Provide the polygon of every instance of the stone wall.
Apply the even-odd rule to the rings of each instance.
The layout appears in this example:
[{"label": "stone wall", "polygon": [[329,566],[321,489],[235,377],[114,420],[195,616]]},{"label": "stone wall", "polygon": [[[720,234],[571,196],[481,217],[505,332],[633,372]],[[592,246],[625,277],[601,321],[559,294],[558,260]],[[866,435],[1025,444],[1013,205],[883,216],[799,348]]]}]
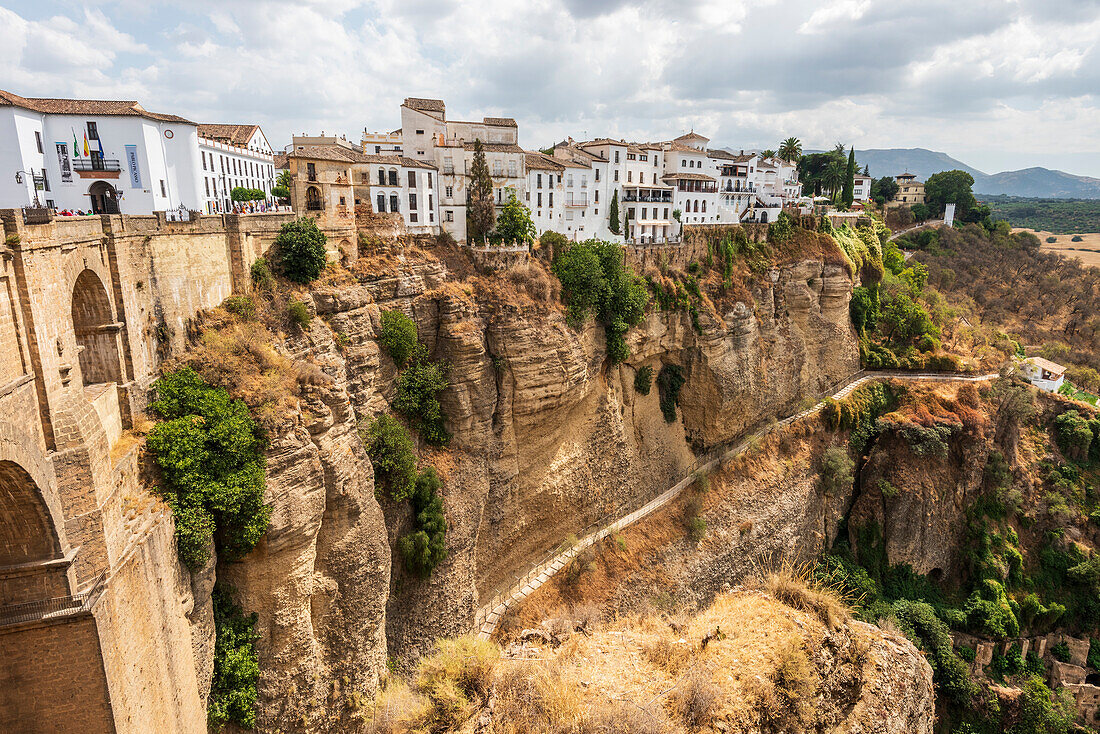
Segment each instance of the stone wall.
[{"label": "stone wall", "polygon": [[88,612],[51,621],[43,621],[14,627],[0,628],[0,657],[5,662],[0,667],[0,731],[27,734],[59,734],[75,730],[111,734],[115,731],[95,620]]}]

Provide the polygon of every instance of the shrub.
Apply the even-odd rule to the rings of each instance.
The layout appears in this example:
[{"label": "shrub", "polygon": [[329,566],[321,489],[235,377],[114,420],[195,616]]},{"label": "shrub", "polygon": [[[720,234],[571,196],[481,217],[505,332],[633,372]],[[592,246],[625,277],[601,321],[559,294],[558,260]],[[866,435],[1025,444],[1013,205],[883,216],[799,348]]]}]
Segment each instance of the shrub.
[{"label": "shrub", "polygon": [[446,731],[457,729],[484,700],[488,693],[499,654],[499,650],[494,643],[467,636],[454,639],[438,640],[434,654],[421,659],[416,671],[416,688],[430,700],[432,706],[430,731]]},{"label": "shrub", "polygon": [[1019,710],[1016,725],[1012,730],[1013,734],[1064,734],[1070,730],[1076,717],[1076,707],[1066,696],[1055,696],[1039,677],[1031,676],[1024,685],[1018,701]]},{"label": "shrub", "polygon": [[1059,662],[1068,663],[1071,658],[1071,653],[1067,643],[1064,641],[1060,641],[1060,642],[1052,646],[1050,651],[1053,658]]},{"label": "shrub", "polygon": [[323,232],[319,230],[314,219],[303,217],[283,225],[274,242],[274,249],[278,254],[280,267],[287,278],[297,283],[306,284],[316,279],[324,268],[326,263],[325,247],[327,240]]},{"label": "shrub", "polygon": [[1045,239],[1047,243],[1055,243],[1057,240],[1057,238],[1053,236],[1049,236]]},{"label": "shrub", "polygon": [[570,243],[569,239],[562,234],[548,229],[539,236],[539,249],[542,257],[552,263],[568,247]]},{"label": "shrub", "polygon": [[441,482],[434,468],[429,466],[418,477],[411,497],[411,501],[417,529],[398,540],[398,548],[402,555],[407,569],[412,573],[425,577],[429,576],[434,568],[446,558],[446,521],[443,511],[442,499],[438,494]]},{"label": "shrub", "polygon": [[905,600],[898,600],[892,606],[899,627],[919,649],[924,651],[932,668],[935,682],[944,695],[965,706],[978,691],[978,687],[970,678],[965,663],[953,652],[950,632],[946,624],[938,618],[933,607],[929,603]]},{"label": "shrub", "polygon": [[827,496],[833,496],[845,489],[851,487],[854,481],[854,462],[850,457],[846,449],[837,446],[833,446],[826,449],[822,456],[821,479],[822,489]]},{"label": "shrub", "polygon": [[273,288],[275,283],[274,278],[266,258],[261,256],[256,259],[250,267],[250,278],[254,289],[264,291],[269,291]]},{"label": "shrub", "polygon": [[255,631],[257,616],[255,612],[246,617],[239,606],[233,602],[229,591],[220,584],[215,586],[212,595],[214,620],[216,635],[213,672],[208,701],[208,725],[215,730],[228,723],[233,723],[250,730],[254,726],[259,673],[258,658],[254,645],[259,636]]},{"label": "shrub", "polygon": [[676,689],[671,697],[673,703],[686,726],[693,731],[708,726],[714,721],[723,697],[723,690],[712,681],[706,671],[696,671],[686,677]]},{"label": "shrub", "polygon": [[286,311],[288,321],[293,324],[304,330],[309,326],[312,317],[308,307],[304,302],[293,300],[287,304]]},{"label": "shrub", "polygon": [[379,335],[379,342],[389,355],[398,369],[404,368],[412,356],[416,353],[418,345],[418,331],[415,322],[403,312],[394,310],[381,311],[381,327]]},{"label": "shrub", "polygon": [[150,404],[151,411],[161,419],[149,434],[147,444],[164,478],[164,495],[175,516],[177,546],[180,560],[194,571],[208,560],[210,539],[215,539],[219,556],[227,560],[236,560],[252,549],[267,530],[271,509],[264,504],[267,442],[244,402],[230,398],[225,389],[212,387],[189,367],[164,375],[154,383],[155,398]]},{"label": "shrub", "polygon": [[422,347],[414,357],[412,364],[399,375],[397,382],[397,394],[393,405],[396,410],[406,416],[427,442],[439,446],[447,445],[451,436],[446,430],[442,407],[439,401],[439,393],[449,385],[447,374],[449,367],[448,363],[428,361]]},{"label": "shrub", "polygon": [[634,388],[636,392],[642,395],[649,395],[652,381],[652,367],[648,365],[643,365],[636,371],[634,379]]},{"label": "shrub", "polygon": [[255,304],[250,296],[239,295],[237,296],[230,296],[223,301],[222,306],[225,310],[243,320],[254,320],[256,316],[256,311]]},{"label": "shrub", "polygon": [[1079,235],[1073,235],[1071,238],[1071,242],[1082,242],[1083,238]]},{"label": "shrub", "polygon": [[676,408],[678,404],[678,396],[685,381],[680,366],[667,364],[661,368],[657,378],[657,383],[659,394],[659,402],[662,413],[666,422],[673,423],[676,419]]},{"label": "shrub", "polygon": [[986,578],[971,593],[964,607],[968,627],[977,633],[1000,639],[1017,637],[1020,633],[1018,621],[1012,609],[1002,584],[998,580]]},{"label": "shrub", "polygon": [[406,429],[394,418],[387,414],[381,414],[373,420],[361,436],[374,467],[376,490],[384,490],[392,499],[399,501],[411,496],[414,491],[417,478],[416,461],[413,444]]}]

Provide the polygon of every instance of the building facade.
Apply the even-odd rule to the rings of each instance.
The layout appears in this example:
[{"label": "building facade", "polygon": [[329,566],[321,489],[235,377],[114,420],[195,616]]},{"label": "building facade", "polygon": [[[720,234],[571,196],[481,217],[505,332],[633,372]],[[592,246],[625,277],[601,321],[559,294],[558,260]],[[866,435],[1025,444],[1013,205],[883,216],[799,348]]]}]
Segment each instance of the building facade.
[{"label": "building facade", "polygon": [[271,192],[275,184],[274,152],[259,125],[203,124],[198,126],[198,139],[204,200],[204,213],[210,214],[233,211],[232,190],[238,187],[263,191],[265,195],[264,203],[270,205],[274,203]]},{"label": "building facade", "polygon": [[101,213],[147,213],[160,210],[203,210],[204,201],[197,124],[178,116],[149,112],[136,102],[38,98],[26,98],[0,90],[0,207],[35,207]]},{"label": "building facade", "polygon": [[899,186],[898,191],[893,201],[894,205],[910,205],[920,203],[925,203],[925,199],[924,182],[918,181],[915,175],[910,173],[904,173],[894,177]]}]

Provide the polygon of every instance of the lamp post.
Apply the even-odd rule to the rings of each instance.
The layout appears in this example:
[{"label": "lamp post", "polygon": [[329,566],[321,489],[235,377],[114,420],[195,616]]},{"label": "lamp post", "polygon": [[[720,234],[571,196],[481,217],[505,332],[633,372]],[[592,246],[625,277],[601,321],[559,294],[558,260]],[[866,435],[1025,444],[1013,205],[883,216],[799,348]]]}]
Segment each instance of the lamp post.
[{"label": "lamp post", "polygon": [[24,175],[29,176],[33,192],[33,203],[35,208],[41,208],[40,200],[39,200],[37,187],[34,181],[34,175],[33,171],[23,171],[21,170],[16,172],[15,177],[16,183],[20,185],[24,183],[23,178]]}]

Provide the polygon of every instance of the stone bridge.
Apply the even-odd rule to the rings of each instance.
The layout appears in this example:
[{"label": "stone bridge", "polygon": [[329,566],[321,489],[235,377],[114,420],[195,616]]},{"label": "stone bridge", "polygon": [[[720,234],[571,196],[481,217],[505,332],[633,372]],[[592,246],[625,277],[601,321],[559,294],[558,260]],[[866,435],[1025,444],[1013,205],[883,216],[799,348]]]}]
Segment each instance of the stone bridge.
[{"label": "stone bridge", "polygon": [[[71,731],[76,721],[83,732],[197,732],[207,730],[188,617],[196,608],[190,577],[177,562],[171,512],[140,486],[136,441],[130,433],[163,358],[184,345],[187,321],[247,284],[249,268],[293,214],[203,216],[188,222],[168,222],[164,215],[68,217],[27,225],[20,210],[0,210],[5,239],[0,249],[0,660],[0,731],[39,732]],[[328,235],[349,250],[356,237],[353,226]]]}]

